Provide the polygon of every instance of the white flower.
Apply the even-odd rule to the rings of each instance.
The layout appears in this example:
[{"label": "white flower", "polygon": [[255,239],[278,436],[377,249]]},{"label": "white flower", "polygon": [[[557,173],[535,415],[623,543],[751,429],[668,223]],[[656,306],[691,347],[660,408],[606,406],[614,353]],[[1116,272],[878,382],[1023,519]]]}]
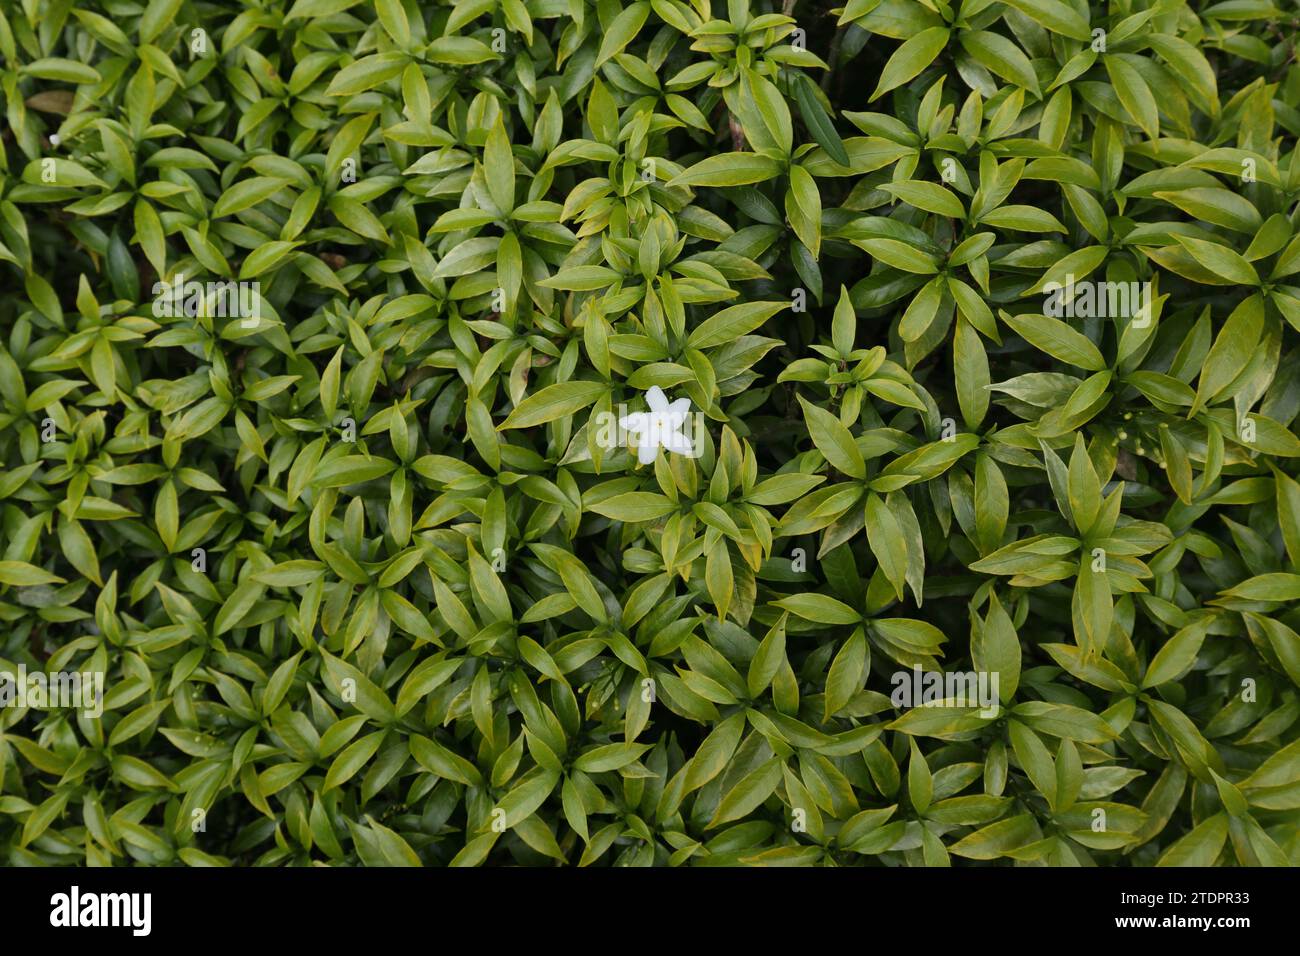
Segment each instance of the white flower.
[{"label": "white flower", "polygon": [[619,419],[619,427],[635,437],[629,444],[637,448],[637,456],[640,464],[652,464],[655,460],[660,448],[695,458],[693,442],[681,431],[690,413],[690,398],[680,398],[670,404],[659,386],[654,386],[646,394],[649,411],[630,414]]}]

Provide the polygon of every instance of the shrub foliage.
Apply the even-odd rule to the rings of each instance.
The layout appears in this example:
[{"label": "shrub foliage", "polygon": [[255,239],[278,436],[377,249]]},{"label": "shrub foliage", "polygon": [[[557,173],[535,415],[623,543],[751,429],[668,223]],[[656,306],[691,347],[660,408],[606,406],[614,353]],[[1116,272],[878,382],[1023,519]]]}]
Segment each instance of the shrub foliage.
[{"label": "shrub foliage", "polygon": [[[102,712],[8,690],[0,717],[0,849],[8,864],[771,865],[1283,865],[1300,857],[1300,483],[1300,210],[1298,20],[1291,0],[851,0],[841,7],[805,0],[255,0],[8,0],[0,5],[0,461],[0,672],[103,675]],[[684,442],[645,460],[611,421],[680,423]],[[899,696],[937,672],[998,682],[985,707],[948,682],[939,702]]]}]

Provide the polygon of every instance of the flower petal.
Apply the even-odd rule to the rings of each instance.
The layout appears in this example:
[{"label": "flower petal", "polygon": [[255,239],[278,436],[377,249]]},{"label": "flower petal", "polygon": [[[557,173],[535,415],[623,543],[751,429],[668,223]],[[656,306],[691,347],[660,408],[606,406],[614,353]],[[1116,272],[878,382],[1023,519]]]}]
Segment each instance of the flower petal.
[{"label": "flower petal", "polygon": [[667,450],[689,457],[696,457],[694,443],[680,431],[674,431],[666,435],[661,445]]},{"label": "flower petal", "polygon": [[623,430],[635,433],[642,433],[648,431],[650,426],[650,416],[644,412],[636,412],[619,419],[619,425]]}]

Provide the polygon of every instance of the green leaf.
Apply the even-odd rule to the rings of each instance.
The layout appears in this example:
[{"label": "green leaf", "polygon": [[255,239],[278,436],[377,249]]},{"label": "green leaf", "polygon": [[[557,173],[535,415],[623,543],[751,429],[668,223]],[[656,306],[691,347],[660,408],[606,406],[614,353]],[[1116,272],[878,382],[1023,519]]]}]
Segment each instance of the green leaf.
[{"label": "green leaf", "polygon": [[1183,627],[1171,637],[1152,658],[1142,683],[1143,688],[1154,687],[1177,679],[1194,664],[1210,625],[1210,619],[1205,618]]},{"label": "green leaf", "polygon": [[1170,846],[1155,864],[1156,866],[1203,867],[1212,865],[1218,857],[1226,840],[1228,832],[1228,816],[1224,813],[1218,813],[1208,818]]},{"label": "green leaf", "polygon": [[1099,349],[1087,338],[1060,320],[1041,315],[1028,315],[1012,316],[1004,312],[998,312],[1004,322],[1035,348],[1063,362],[1091,371],[1099,371],[1106,368],[1106,362]]},{"label": "green leaf", "polygon": [[608,386],[601,382],[581,381],[573,381],[547,386],[518,403],[498,429],[524,428],[533,427],[551,422],[563,417],[571,416],[594,402],[608,391]]},{"label": "green leaf", "polygon": [[677,510],[677,505],[670,499],[662,495],[645,492],[627,492],[589,505],[589,510],[616,521],[637,522],[652,521],[665,516]]},{"label": "green leaf", "polygon": [[756,329],[777,313],[790,307],[786,302],[759,301],[742,303],[723,309],[701,323],[691,332],[688,341],[691,348],[702,349],[714,347],[735,341]]},{"label": "green leaf", "polygon": [[1203,363],[1192,413],[1215,400],[1237,377],[1249,362],[1257,347],[1264,324],[1263,297],[1257,292],[1241,302],[1228,317]]},{"label": "green leaf", "polygon": [[698,187],[702,186],[719,187],[749,185],[777,178],[782,171],[782,165],[778,160],[754,153],[734,152],[707,157],[676,176],[667,184],[669,188],[685,186]]},{"label": "green leaf", "polygon": [[865,518],[868,541],[872,552],[876,557],[885,576],[892,585],[896,596],[901,602],[904,591],[908,558],[906,541],[896,518],[880,497],[873,493],[867,497]]},{"label": "green leaf", "polygon": [[1040,831],[1033,817],[1027,813],[988,825],[964,837],[948,847],[950,853],[965,858],[979,860],[990,860],[1005,856],[1034,842],[1040,837]]},{"label": "green leaf", "polygon": [[63,583],[64,579],[26,562],[7,560],[0,560],[0,584],[26,587],[54,583]]},{"label": "green leaf", "polygon": [[712,829],[747,815],[771,795],[781,780],[783,763],[781,758],[773,757],[740,780],[724,795],[706,829]]},{"label": "green leaf", "polygon": [[804,122],[811,136],[826,152],[831,159],[842,166],[850,166],[850,159],[843,143],[831,120],[817,98],[816,86],[806,74],[797,73],[792,83],[794,95]]},{"label": "green leaf", "polygon": [[890,193],[909,205],[939,215],[963,220],[966,214],[965,207],[957,195],[940,185],[923,181],[908,180],[881,185],[882,189]]},{"label": "green leaf", "polygon": [[935,26],[923,30],[907,39],[891,56],[884,67],[877,85],[870,98],[872,100],[914,78],[933,62],[947,44],[950,34],[948,28]]},{"label": "green leaf", "polygon": [[279,192],[288,184],[288,180],[269,176],[261,176],[243,180],[233,185],[224,192],[212,208],[211,217],[215,219],[231,215],[253,207]]},{"label": "green leaf", "polygon": [[484,166],[489,194],[496,205],[502,212],[508,214],[514,209],[515,197],[515,177],[514,160],[509,139],[499,116],[498,121],[488,135],[484,155]]},{"label": "green leaf", "polygon": [[807,620],[825,624],[855,624],[861,621],[862,615],[841,601],[822,594],[795,594],[776,602],[777,606]]},{"label": "green leaf", "polygon": [[1155,97],[1138,69],[1125,60],[1123,54],[1102,56],[1107,73],[1124,108],[1150,138],[1154,140],[1159,136],[1159,112]]},{"label": "green leaf", "polygon": [[1189,236],[1177,234],[1174,237],[1193,259],[1210,272],[1220,277],[1229,283],[1252,286],[1259,285],[1259,277],[1253,266],[1239,254],[1223,245]]},{"label": "green leaf", "polygon": [[865,672],[868,661],[868,647],[864,630],[859,627],[837,653],[831,664],[827,677],[824,699],[824,720],[828,721],[845,706],[863,689]]},{"label": "green leaf", "polygon": [[850,477],[861,479],[866,478],[866,466],[861,452],[857,447],[851,434],[834,415],[800,398],[805,419],[814,444],[831,465]]},{"label": "green leaf", "polygon": [[594,64],[598,68],[616,54],[622,51],[639,33],[647,20],[651,9],[651,4],[642,0],[624,7],[603,32],[601,44]]},{"label": "green leaf", "polygon": [[1002,0],[1006,5],[1013,8],[1038,23],[1049,31],[1074,40],[1089,41],[1091,37],[1087,18],[1080,15],[1074,7],[1061,0]]},{"label": "green leaf", "polygon": [[43,57],[24,64],[20,71],[27,76],[76,84],[90,84],[99,83],[102,78],[98,71],[83,63],[60,57]]},{"label": "green leaf", "polygon": [[810,173],[800,166],[793,166],[789,169],[790,187],[786,194],[785,205],[787,218],[799,239],[815,258],[820,253],[822,208],[820,193]]}]

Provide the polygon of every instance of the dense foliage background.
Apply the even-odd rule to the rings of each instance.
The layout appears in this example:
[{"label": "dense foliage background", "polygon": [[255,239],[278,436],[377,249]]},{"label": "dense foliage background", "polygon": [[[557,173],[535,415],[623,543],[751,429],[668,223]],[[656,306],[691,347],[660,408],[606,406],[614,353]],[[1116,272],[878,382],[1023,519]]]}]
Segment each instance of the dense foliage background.
[{"label": "dense foliage background", "polygon": [[[65,706],[0,708],[0,856],[23,864],[411,864],[1278,865],[1300,860],[1300,483],[1300,209],[1300,16],[1291,0],[852,0],[846,5],[758,0],[249,0],[4,0],[0,5],[0,457],[0,671],[104,673],[103,717]],[[651,465],[599,436],[598,422],[644,410],[654,387],[691,405],[702,455],[661,451]],[[998,674],[1001,707],[895,707],[895,675],[917,669]],[[256,283],[258,317],[159,305],[177,279]],[[1105,282],[1150,293],[1149,309],[1065,308],[1057,285]]]}]

